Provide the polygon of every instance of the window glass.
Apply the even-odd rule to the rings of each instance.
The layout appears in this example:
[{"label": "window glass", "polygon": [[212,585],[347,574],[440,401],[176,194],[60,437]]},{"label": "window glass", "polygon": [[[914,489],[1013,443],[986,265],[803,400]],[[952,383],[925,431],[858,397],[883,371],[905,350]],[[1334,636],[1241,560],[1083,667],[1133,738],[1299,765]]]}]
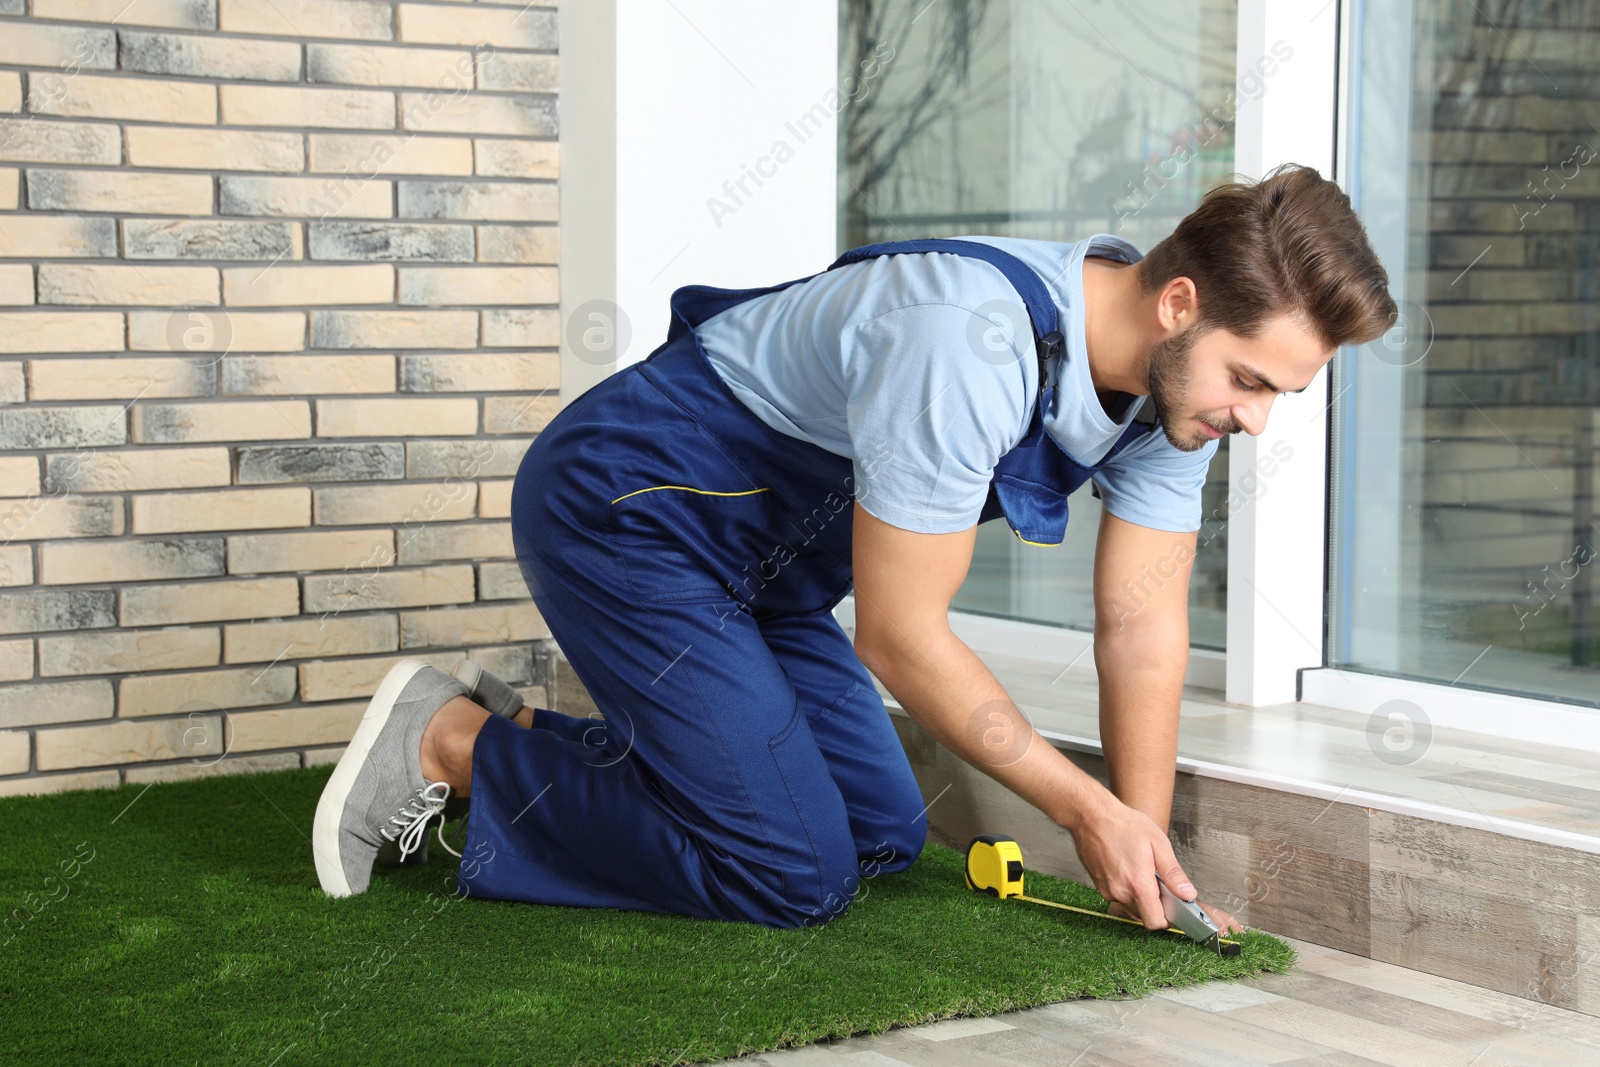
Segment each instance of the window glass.
[{"label": "window glass", "polygon": [[[1233,114],[1240,103],[1267,91],[1263,78],[1236,80],[1236,0],[1150,0],[1136,4],[1051,4],[909,0],[843,0],[841,6],[840,251],[872,242],[979,233],[1073,243],[1096,232],[1117,234],[1146,252],[1192,210],[1205,190],[1233,176]],[[954,606],[966,610],[1092,629],[1092,555],[1101,508],[1087,485],[1072,497],[1066,544],[1051,548],[1024,545],[1000,519],[980,526],[975,560]],[[1191,640],[1220,649],[1225,639],[1227,440],[1212,461],[1203,504],[1206,519],[1191,585]]]},{"label": "window glass", "polygon": [[1600,6],[1592,4],[1474,4],[1466,0],[1408,0],[1353,8],[1345,182],[1389,273],[1403,320],[1381,341],[1341,353],[1335,361],[1329,645],[1335,666],[1593,705],[1600,703],[1593,607],[1596,568],[1595,457],[1600,391],[1595,312],[1600,288],[1600,108]]}]

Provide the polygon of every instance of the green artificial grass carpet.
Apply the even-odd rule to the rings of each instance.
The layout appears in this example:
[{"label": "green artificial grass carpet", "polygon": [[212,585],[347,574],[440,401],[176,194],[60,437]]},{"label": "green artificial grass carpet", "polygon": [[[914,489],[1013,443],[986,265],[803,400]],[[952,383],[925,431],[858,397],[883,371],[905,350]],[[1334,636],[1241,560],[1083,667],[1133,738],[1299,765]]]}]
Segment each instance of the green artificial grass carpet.
[{"label": "green artificial grass carpet", "polygon": [[[839,1036],[1027,1007],[1076,997],[1140,995],[1159,987],[1289,969],[1295,954],[1284,942],[1258,931],[1245,932],[1241,957],[1224,958],[1175,936],[974,893],[963,886],[961,854],[931,843],[909,870],[864,880],[848,910],[825,925],[793,930],[611,909],[561,908],[455,897],[454,858],[437,846],[427,866],[379,869],[367,894],[336,901],[319,890],[308,844],[315,804],[332,767],[0,800],[0,905],[9,916],[0,932],[0,1062],[133,1064],[480,1063],[631,1065],[703,1062]],[[1029,895],[1104,909],[1088,887],[1029,872]]]}]

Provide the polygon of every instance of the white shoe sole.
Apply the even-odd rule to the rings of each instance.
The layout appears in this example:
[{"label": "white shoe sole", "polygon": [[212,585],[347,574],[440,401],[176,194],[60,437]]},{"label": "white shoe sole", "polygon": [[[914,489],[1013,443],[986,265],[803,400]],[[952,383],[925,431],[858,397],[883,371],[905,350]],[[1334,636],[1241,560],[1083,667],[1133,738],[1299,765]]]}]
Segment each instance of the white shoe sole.
[{"label": "white shoe sole", "polygon": [[352,894],[344,869],[340,848],[340,829],[346,801],[375,741],[381,732],[401,693],[418,671],[431,665],[421,658],[405,658],[391,668],[371,700],[355,733],[321,795],[316,809],[312,838],[315,865],[321,886],[325,892],[334,897],[345,897]]}]

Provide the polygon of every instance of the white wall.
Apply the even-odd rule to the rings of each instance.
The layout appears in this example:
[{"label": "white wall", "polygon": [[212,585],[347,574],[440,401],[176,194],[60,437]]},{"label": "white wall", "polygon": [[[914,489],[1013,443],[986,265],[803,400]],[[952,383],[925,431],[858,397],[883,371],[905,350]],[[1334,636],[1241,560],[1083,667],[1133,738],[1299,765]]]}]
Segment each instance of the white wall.
[{"label": "white wall", "polygon": [[837,0],[798,0],[783,5],[687,0],[564,0],[560,9],[562,72],[562,400],[566,404],[615,369],[644,359],[666,336],[670,292],[686,283],[756,288],[823,270],[836,255]]}]

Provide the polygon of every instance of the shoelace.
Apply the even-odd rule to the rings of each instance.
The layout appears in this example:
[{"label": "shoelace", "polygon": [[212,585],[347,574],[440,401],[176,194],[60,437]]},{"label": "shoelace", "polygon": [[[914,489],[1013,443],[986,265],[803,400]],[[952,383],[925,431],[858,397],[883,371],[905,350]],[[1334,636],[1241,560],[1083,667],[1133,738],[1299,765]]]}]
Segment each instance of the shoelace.
[{"label": "shoelace", "polygon": [[454,850],[446,841],[444,835],[444,822],[442,818],[437,827],[437,835],[440,845],[447,851],[458,858],[461,858],[462,854]]},{"label": "shoelace", "polygon": [[[435,815],[441,813],[450,794],[450,784],[441,781],[428,784],[411,797],[396,815],[389,817],[394,826],[380,828],[380,834],[389,840],[398,842],[400,849],[400,860],[404,860],[421,845],[427,823]],[[440,841],[445,849],[460,858],[460,853],[454,851],[444,841],[440,825]]]}]

